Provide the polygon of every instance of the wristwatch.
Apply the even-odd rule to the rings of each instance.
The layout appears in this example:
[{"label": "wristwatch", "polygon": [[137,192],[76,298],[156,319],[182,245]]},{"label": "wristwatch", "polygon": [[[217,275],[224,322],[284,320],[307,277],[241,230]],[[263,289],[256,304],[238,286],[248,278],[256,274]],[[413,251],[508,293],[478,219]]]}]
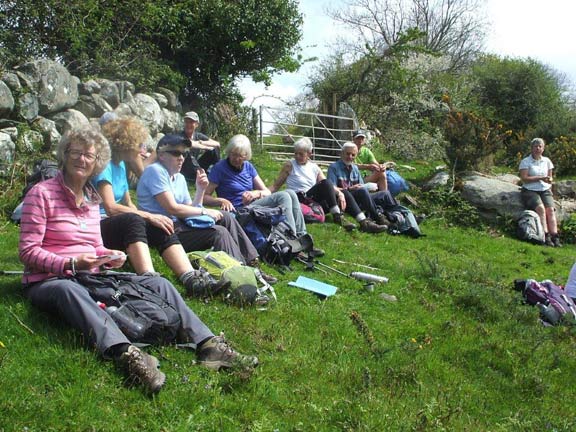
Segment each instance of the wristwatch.
[{"label": "wristwatch", "polygon": [[203,208],[202,207],[201,214],[202,215],[207,215],[207,213],[205,209]]}]

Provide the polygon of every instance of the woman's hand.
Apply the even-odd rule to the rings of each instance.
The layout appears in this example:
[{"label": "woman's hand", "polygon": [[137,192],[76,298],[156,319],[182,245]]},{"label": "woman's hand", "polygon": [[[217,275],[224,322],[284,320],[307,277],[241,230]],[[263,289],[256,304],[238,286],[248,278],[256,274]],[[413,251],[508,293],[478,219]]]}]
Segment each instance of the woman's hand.
[{"label": "woman's hand", "polygon": [[359,183],[358,184],[350,185],[352,186],[348,187],[348,190],[353,191],[361,189],[364,185]]},{"label": "woman's hand", "polygon": [[151,214],[147,218],[148,222],[153,225],[163,230],[166,234],[170,235],[174,233],[174,224],[171,218],[164,215],[156,214]]},{"label": "woman's hand", "polygon": [[261,192],[257,191],[247,191],[242,194],[242,199],[243,205],[247,205],[249,204],[255,200],[260,198],[261,196]]},{"label": "woman's hand", "polygon": [[196,172],[196,180],[195,182],[197,191],[198,190],[204,190],[208,187],[209,182],[208,178],[204,169],[200,168],[198,168]]},{"label": "woman's hand", "polygon": [[[81,270],[91,270],[106,264],[110,268],[118,268],[123,266],[126,260],[127,256],[123,251],[115,250],[109,250],[109,254],[98,256],[91,254],[82,254],[76,257],[74,263],[74,270],[78,271]],[[118,257],[115,259],[111,258]]]},{"label": "woman's hand", "polygon": [[235,211],[235,208],[233,204],[228,200],[223,198],[219,198],[220,204],[220,209],[224,211],[228,211],[231,212]]},{"label": "woman's hand", "polygon": [[219,210],[209,209],[204,209],[205,213],[212,218],[217,222],[222,219],[223,215]]}]

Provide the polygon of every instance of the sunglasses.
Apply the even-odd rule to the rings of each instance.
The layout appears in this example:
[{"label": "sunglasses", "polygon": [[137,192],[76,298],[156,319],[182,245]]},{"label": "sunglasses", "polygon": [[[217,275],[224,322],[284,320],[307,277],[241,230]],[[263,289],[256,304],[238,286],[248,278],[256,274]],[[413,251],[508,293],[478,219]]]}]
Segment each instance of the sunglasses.
[{"label": "sunglasses", "polygon": [[179,157],[182,156],[185,158],[189,156],[190,152],[188,151],[170,150],[166,150],[165,153],[167,153],[175,157]]}]

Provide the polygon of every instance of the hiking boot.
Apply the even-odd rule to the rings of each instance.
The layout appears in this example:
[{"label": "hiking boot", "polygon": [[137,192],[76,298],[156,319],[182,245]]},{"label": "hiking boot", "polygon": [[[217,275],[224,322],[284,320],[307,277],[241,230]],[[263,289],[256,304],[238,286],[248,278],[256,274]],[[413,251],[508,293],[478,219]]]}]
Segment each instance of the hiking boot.
[{"label": "hiking boot", "polygon": [[201,268],[198,270],[192,270],[190,276],[183,281],[187,295],[194,297],[200,298],[213,297],[226,291],[230,286],[230,281],[218,281],[212,277],[205,269]]},{"label": "hiking boot", "polygon": [[213,337],[201,345],[197,353],[198,363],[210,369],[217,370],[224,368],[251,368],[255,367],[259,364],[257,357],[243,355],[232,349],[225,339],[223,335]]},{"label": "hiking boot", "polygon": [[551,235],[548,233],[546,233],[545,236],[545,244],[546,246],[555,247],[555,244],[553,243]]},{"label": "hiking boot", "polygon": [[386,230],[392,224],[384,214],[379,214],[375,221],[377,224],[382,226],[386,226]]},{"label": "hiking boot", "polygon": [[380,233],[387,230],[389,228],[385,225],[381,225],[377,224],[369,219],[365,219],[360,222],[360,231],[368,233]]},{"label": "hiking boot", "polygon": [[562,245],[560,241],[559,236],[558,234],[551,236],[551,240],[555,248],[556,247],[562,247]]},{"label": "hiking boot", "polygon": [[258,269],[262,278],[264,279],[264,281],[271,285],[275,285],[278,281],[279,280],[275,277],[264,272],[261,268],[261,264],[258,258],[256,258],[249,263],[248,262],[248,266]]},{"label": "hiking boot", "polygon": [[119,365],[125,369],[129,378],[142,385],[147,393],[154,394],[159,392],[165,383],[166,377],[164,373],[159,370],[159,362],[157,358],[142,351],[134,345],[130,345],[126,352],[122,353],[118,359]]},{"label": "hiking boot", "polygon": [[269,284],[272,285],[276,284],[278,281],[279,280],[275,277],[260,270],[261,275],[264,280],[265,281]]},{"label": "hiking boot", "polygon": [[323,249],[317,248],[312,248],[308,253],[309,256],[315,258],[319,257],[323,257],[325,255],[325,251]]},{"label": "hiking boot", "polygon": [[356,229],[356,225],[346,220],[345,219],[343,214],[333,214],[333,219],[334,223],[341,226],[347,231],[352,231]]}]

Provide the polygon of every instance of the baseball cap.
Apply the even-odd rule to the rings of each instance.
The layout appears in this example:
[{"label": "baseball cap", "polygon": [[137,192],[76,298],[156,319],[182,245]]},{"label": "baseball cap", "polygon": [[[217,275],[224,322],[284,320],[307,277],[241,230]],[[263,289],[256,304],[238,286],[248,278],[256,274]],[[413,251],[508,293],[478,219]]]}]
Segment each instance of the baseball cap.
[{"label": "baseball cap", "polygon": [[193,111],[188,111],[190,112],[186,112],[184,116],[184,119],[189,119],[194,121],[199,122],[199,117],[197,113]]},{"label": "baseball cap", "polygon": [[366,137],[366,132],[364,130],[360,129],[353,133],[353,137],[354,139],[358,137]]},{"label": "baseball cap", "polygon": [[183,145],[187,147],[191,147],[191,141],[187,138],[181,135],[173,134],[167,134],[162,137],[159,141],[157,145],[157,151],[161,151],[162,148],[167,147],[175,147],[181,145]]}]

